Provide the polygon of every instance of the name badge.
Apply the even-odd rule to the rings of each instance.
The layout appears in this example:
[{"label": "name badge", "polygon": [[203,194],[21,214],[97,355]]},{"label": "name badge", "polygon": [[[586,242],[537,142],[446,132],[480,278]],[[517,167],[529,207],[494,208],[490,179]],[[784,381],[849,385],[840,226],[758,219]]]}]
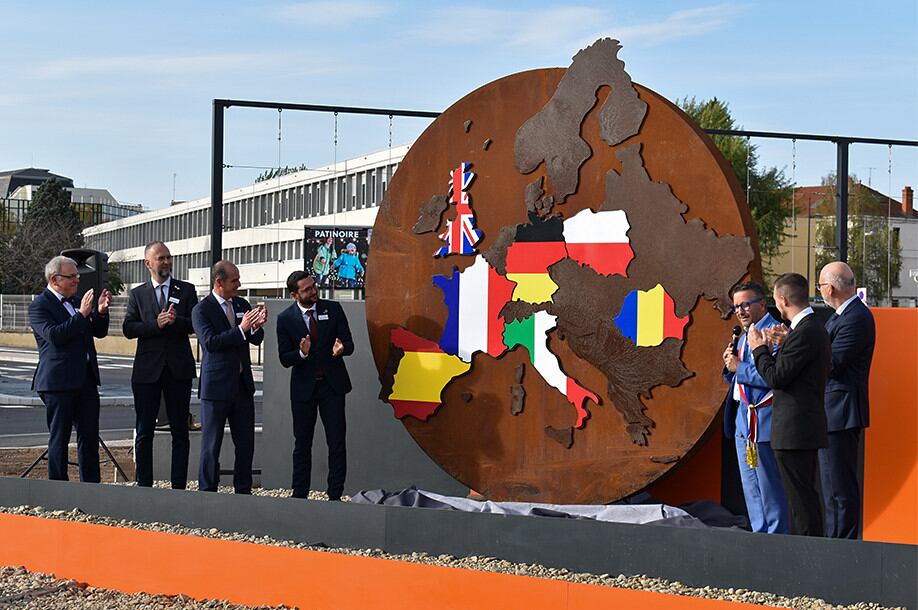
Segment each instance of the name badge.
[{"label": "name badge", "polygon": [[316,318],[320,321],[327,321],[329,318],[330,317],[326,314],[323,315],[321,314]]},{"label": "name badge", "polygon": [[180,303],[180,299],[176,297],[172,296],[173,297],[169,297],[168,301],[171,303],[175,304],[179,304]]},{"label": "name badge", "polygon": [[236,312],[236,317],[241,319],[242,318],[244,317],[244,312]]}]

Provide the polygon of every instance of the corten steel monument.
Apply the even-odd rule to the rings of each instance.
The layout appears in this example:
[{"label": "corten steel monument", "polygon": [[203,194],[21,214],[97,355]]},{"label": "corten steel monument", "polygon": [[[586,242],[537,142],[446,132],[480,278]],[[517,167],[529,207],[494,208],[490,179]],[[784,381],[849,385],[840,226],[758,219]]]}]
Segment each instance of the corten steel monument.
[{"label": "corten steel monument", "polygon": [[374,269],[367,282],[367,316],[373,352],[382,383],[382,395],[419,445],[452,476],[492,499],[570,503],[605,503],[635,493],[675,467],[713,425],[724,395],[721,354],[731,334],[729,289],[746,274],[761,275],[751,215],[731,169],[706,135],[672,103],[632,81],[617,56],[619,42],[605,38],[578,53],[569,68],[536,70],[512,75],[483,86],[452,105],[422,134],[405,158],[378,213],[371,246]]}]

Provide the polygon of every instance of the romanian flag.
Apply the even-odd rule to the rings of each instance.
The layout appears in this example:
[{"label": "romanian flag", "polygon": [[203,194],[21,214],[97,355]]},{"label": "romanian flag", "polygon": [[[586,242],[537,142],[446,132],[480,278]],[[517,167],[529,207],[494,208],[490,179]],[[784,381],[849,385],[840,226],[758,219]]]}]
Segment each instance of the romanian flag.
[{"label": "romanian flag", "polygon": [[499,314],[504,305],[510,300],[514,287],[513,282],[498,274],[480,254],[473,264],[460,273],[457,267],[453,268],[452,276],[434,276],[432,282],[443,292],[448,314],[444,330],[438,345],[446,354],[457,355],[463,362],[470,362],[474,352],[483,351],[496,358],[506,350],[503,342],[504,320]]},{"label": "romanian flag", "polygon": [[608,276],[615,274],[627,276],[627,268],[634,255],[629,243],[627,233],[630,227],[624,210],[594,212],[589,209],[585,209],[564,221],[564,236],[569,257],[591,267],[598,273]]},{"label": "romanian flag", "polygon": [[558,357],[548,349],[547,333],[556,327],[556,316],[540,311],[525,319],[507,323],[504,338],[505,344],[509,350],[518,345],[525,347],[529,352],[532,365],[547,383],[561,392],[576,409],[577,415],[576,428],[581,428],[589,414],[583,406],[586,399],[590,399],[599,404],[599,397],[581,386],[572,378],[567,376],[561,369]]},{"label": "romanian flag", "polygon": [[620,313],[613,321],[623,334],[639,346],[655,346],[661,344],[665,338],[682,339],[684,328],[689,319],[688,315],[679,319],[674,312],[674,301],[658,283],[651,291],[633,291],[626,296]]},{"label": "romanian flag", "polygon": [[391,333],[391,344],[404,350],[404,355],[400,361],[394,379],[392,392],[387,401],[393,406],[396,417],[400,419],[409,415],[425,422],[437,409],[441,404],[441,393],[448,383],[455,377],[467,372],[471,365],[461,361],[458,357],[444,353],[436,343],[419,337],[402,328],[394,328]]},{"label": "romanian flag", "polygon": [[512,296],[513,300],[518,300],[531,303],[539,303],[551,301],[551,296],[559,288],[551,279],[548,273],[548,267],[568,256],[564,241],[563,224],[559,217],[541,218],[533,213],[529,213],[530,224],[518,226],[514,242],[508,248],[506,260],[506,278],[516,283]]}]

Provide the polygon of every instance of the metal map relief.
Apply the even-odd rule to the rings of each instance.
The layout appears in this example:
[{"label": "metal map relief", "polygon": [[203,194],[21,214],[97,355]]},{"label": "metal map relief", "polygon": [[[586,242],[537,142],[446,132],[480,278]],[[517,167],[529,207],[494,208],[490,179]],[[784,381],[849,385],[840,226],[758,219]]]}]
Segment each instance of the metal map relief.
[{"label": "metal map relief", "polygon": [[619,42],[604,38],[578,53],[567,69],[542,69],[512,75],[485,85],[451,106],[424,132],[403,161],[377,216],[372,247],[375,270],[367,285],[367,316],[373,350],[382,383],[381,395],[426,453],[457,479],[492,499],[583,503],[614,501],[640,490],[670,470],[695,445],[715,420],[723,395],[720,353],[729,329],[730,287],[760,265],[748,210],[729,167],[703,133],[669,101],[633,82],[618,57]]}]

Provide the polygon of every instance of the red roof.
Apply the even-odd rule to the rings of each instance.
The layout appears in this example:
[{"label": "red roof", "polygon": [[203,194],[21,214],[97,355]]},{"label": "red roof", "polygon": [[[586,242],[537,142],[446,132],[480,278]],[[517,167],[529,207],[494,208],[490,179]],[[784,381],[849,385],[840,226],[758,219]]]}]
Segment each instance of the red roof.
[{"label": "red roof", "polygon": [[[918,212],[913,207],[908,215],[903,213],[903,207],[901,199],[889,197],[861,183],[850,183],[849,188],[849,215],[857,214],[853,207],[859,205],[866,206],[865,213],[872,216],[903,218],[907,217],[918,219]],[[802,217],[813,216],[831,216],[835,214],[835,185],[826,186],[805,186],[795,188],[793,197],[798,216]]]}]

